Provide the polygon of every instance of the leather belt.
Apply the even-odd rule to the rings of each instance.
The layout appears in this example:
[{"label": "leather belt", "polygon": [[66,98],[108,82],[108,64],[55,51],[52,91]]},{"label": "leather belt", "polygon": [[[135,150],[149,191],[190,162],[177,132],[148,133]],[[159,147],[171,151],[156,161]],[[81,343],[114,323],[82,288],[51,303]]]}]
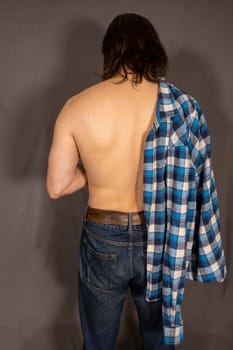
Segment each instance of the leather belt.
[{"label": "leather belt", "polygon": [[144,211],[132,212],[124,212],[120,211],[103,209],[95,208],[88,206],[86,212],[86,220],[94,221],[96,222],[110,224],[128,225],[130,215],[131,217],[131,224],[134,225],[139,224],[146,223],[144,215]]}]

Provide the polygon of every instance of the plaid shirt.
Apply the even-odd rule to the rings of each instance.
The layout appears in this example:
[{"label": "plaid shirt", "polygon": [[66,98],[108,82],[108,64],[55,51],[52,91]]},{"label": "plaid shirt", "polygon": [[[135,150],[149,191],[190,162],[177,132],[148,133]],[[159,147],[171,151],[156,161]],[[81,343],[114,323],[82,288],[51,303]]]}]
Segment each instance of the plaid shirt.
[{"label": "plaid shirt", "polygon": [[211,143],[209,131],[204,115],[198,102],[184,91],[170,83],[163,76],[159,81],[159,91],[157,107],[157,121],[155,120],[145,142],[144,151],[144,166],[143,183],[144,211],[148,233],[147,252],[147,284],[145,288],[145,298],[149,303],[163,298],[162,311],[164,335],[164,343],[169,344],[180,344],[184,338],[184,327],[181,312],[181,305],[183,300],[185,279],[194,280],[200,282],[223,282],[227,274],[225,258],[220,230],[220,214],[215,181],[211,158]]}]

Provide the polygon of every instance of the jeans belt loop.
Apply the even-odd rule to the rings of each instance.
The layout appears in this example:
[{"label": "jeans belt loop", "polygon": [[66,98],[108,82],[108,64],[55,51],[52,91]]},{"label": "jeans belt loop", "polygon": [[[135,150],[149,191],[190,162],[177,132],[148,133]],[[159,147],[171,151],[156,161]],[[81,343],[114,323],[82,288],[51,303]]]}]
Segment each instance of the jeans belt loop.
[{"label": "jeans belt loop", "polygon": [[128,214],[128,229],[130,229],[131,231],[132,227],[132,215],[133,215],[130,211]]}]

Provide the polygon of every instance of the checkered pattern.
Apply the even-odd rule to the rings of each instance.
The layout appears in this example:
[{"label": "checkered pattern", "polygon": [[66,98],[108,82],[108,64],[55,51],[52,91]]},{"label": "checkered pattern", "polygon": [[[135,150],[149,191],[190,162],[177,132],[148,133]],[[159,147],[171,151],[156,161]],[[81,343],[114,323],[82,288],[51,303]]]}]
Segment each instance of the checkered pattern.
[{"label": "checkered pattern", "polygon": [[209,131],[205,118],[196,99],[172,84],[163,77],[159,79],[159,91],[157,107],[157,118],[147,136],[144,149],[144,173],[143,177],[144,195],[144,210],[147,226],[148,235],[147,252],[147,284],[145,288],[145,300],[151,302],[163,298],[162,310],[164,333],[164,343],[169,344],[180,344],[184,338],[184,327],[181,312],[181,305],[183,300],[185,279],[203,282],[223,282],[227,274],[225,257],[220,232],[220,217],[219,206],[213,169],[211,161],[211,143]]}]

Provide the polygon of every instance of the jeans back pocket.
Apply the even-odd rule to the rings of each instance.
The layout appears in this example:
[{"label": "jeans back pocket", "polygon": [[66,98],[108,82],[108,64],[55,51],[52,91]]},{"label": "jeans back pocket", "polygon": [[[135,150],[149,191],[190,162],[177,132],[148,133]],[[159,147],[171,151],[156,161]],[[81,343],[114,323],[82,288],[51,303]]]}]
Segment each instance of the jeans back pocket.
[{"label": "jeans back pocket", "polygon": [[103,252],[97,251],[97,249],[92,247],[87,240],[83,237],[80,241],[80,256],[79,265],[80,277],[85,281],[90,284],[94,287],[100,289],[111,289],[114,283],[116,266],[116,253],[107,252]]}]

